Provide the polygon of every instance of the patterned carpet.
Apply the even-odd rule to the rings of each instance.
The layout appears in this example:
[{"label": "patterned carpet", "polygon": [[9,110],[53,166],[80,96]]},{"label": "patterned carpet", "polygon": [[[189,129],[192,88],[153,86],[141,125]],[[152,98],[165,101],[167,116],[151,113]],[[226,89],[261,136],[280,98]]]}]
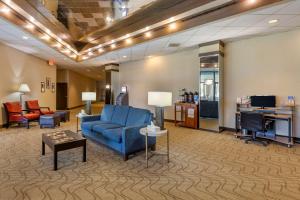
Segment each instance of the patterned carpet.
[{"label": "patterned carpet", "polygon": [[[47,199],[59,200],[64,199],[76,200],[81,199],[87,200],[102,199],[121,199],[144,200],[153,199],[157,200],[164,199],[269,199],[300,199],[300,147],[296,146],[290,149],[280,145],[272,144],[267,147],[263,147],[253,144],[245,144],[228,133],[217,134],[201,131],[175,127],[171,124],[166,124],[170,132],[170,146],[171,156],[168,164],[165,157],[157,156],[151,158],[148,170],[146,167],[143,152],[137,154],[126,162],[123,161],[121,156],[104,147],[88,141],[87,154],[88,162],[81,163],[82,149],[77,149],[60,152],[58,158],[58,171],[53,171],[53,157],[51,152],[47,147],[45,156],[41,157],[41,133],[54,131],[50,129],[40,130],[37,125],[28,130],[21,128],[2,129],[0,133],[0,200],[21,199],[34,199],[38,200]],[[76,122],[73,112],[71,122],[63,124],[60,129],[76,130]],[[158,151],[165,151],[165,138],[160,138],[158,142]]]}]

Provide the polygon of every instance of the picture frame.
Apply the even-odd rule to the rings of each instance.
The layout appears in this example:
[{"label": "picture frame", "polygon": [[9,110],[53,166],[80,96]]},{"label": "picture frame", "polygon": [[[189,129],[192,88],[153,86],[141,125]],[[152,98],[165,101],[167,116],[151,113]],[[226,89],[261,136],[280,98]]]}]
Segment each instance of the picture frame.
[{"label": "picture frame", "polygon": [[51,86],[51,92],[54,93],[55,93],[56,88],[56,84],[54,83],[52,83]]},{"label": "picture frame", "polygon": [[45,93],[45,88],[46,90],[45,86],[45,82],[41,82],[41,93]]},{"label": "picture frame", "polygon": [[46,77],[46,89],[50,89],[51,87],[51,78],[50,77]]}]

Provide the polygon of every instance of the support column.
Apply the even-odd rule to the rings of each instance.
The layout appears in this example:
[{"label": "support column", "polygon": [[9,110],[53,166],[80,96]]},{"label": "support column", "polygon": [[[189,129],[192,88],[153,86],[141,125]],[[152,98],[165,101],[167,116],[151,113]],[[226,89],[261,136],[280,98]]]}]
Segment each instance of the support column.
[{"label": "support column", "polygon": [[115,99],[120,91],[119,86],[119,65],[117,64],[110,64],[105,66],[106,82],[105,80],[106,87],[105,85],[106,90],[105,95],[105,104],[115,104]]}]

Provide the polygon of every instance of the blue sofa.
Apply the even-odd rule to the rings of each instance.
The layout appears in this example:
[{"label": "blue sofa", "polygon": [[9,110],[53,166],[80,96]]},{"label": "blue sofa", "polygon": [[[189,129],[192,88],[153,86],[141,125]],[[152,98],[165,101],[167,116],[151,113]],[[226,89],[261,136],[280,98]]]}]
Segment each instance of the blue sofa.
[{"label": "blue sofa", "polygon": [[[81,125],[82,133],[84,136],[97,142],[103,144],[116,151],[120,153],[125,161],[127,160],[129,155],[134,153],[145,149],[145,137],[139,133],[139,130],[144,127],[151,123],[153,117],[152,113],[148,110],[143,109],[135,108],[128,106],[105,105],[102,111],[101,115],[96,115],[83,117],[81,121]],[[156,140],[155,137],[149,137],[148,141],[148,145],[155,149]]]}]

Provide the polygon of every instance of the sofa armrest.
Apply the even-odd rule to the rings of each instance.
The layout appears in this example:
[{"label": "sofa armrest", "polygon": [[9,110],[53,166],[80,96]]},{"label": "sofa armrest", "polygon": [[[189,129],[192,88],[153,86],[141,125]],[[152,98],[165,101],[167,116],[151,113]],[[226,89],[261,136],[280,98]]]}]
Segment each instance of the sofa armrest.
[{"label": "sofa armrest", "polygon": [[[141,134],[140,133],[140,129],[145,127],[149,124],[142,124],[144,125],[126,127],[123,129],[122,136],[123,145],[122,148],[123,154],[125,154],[126,155],[136,151],[137,150],[145,148],[145,136]],[[156,138],[154,137],[148,137],[148,145],[150,146],[155,144],[156,142]]]},{"label": "sofa armrest", "polygon": [[98,121],[101,119],[101,115],[93,115],[89,116],[84,116],[81,118],[81,122],[85,122]]}]

